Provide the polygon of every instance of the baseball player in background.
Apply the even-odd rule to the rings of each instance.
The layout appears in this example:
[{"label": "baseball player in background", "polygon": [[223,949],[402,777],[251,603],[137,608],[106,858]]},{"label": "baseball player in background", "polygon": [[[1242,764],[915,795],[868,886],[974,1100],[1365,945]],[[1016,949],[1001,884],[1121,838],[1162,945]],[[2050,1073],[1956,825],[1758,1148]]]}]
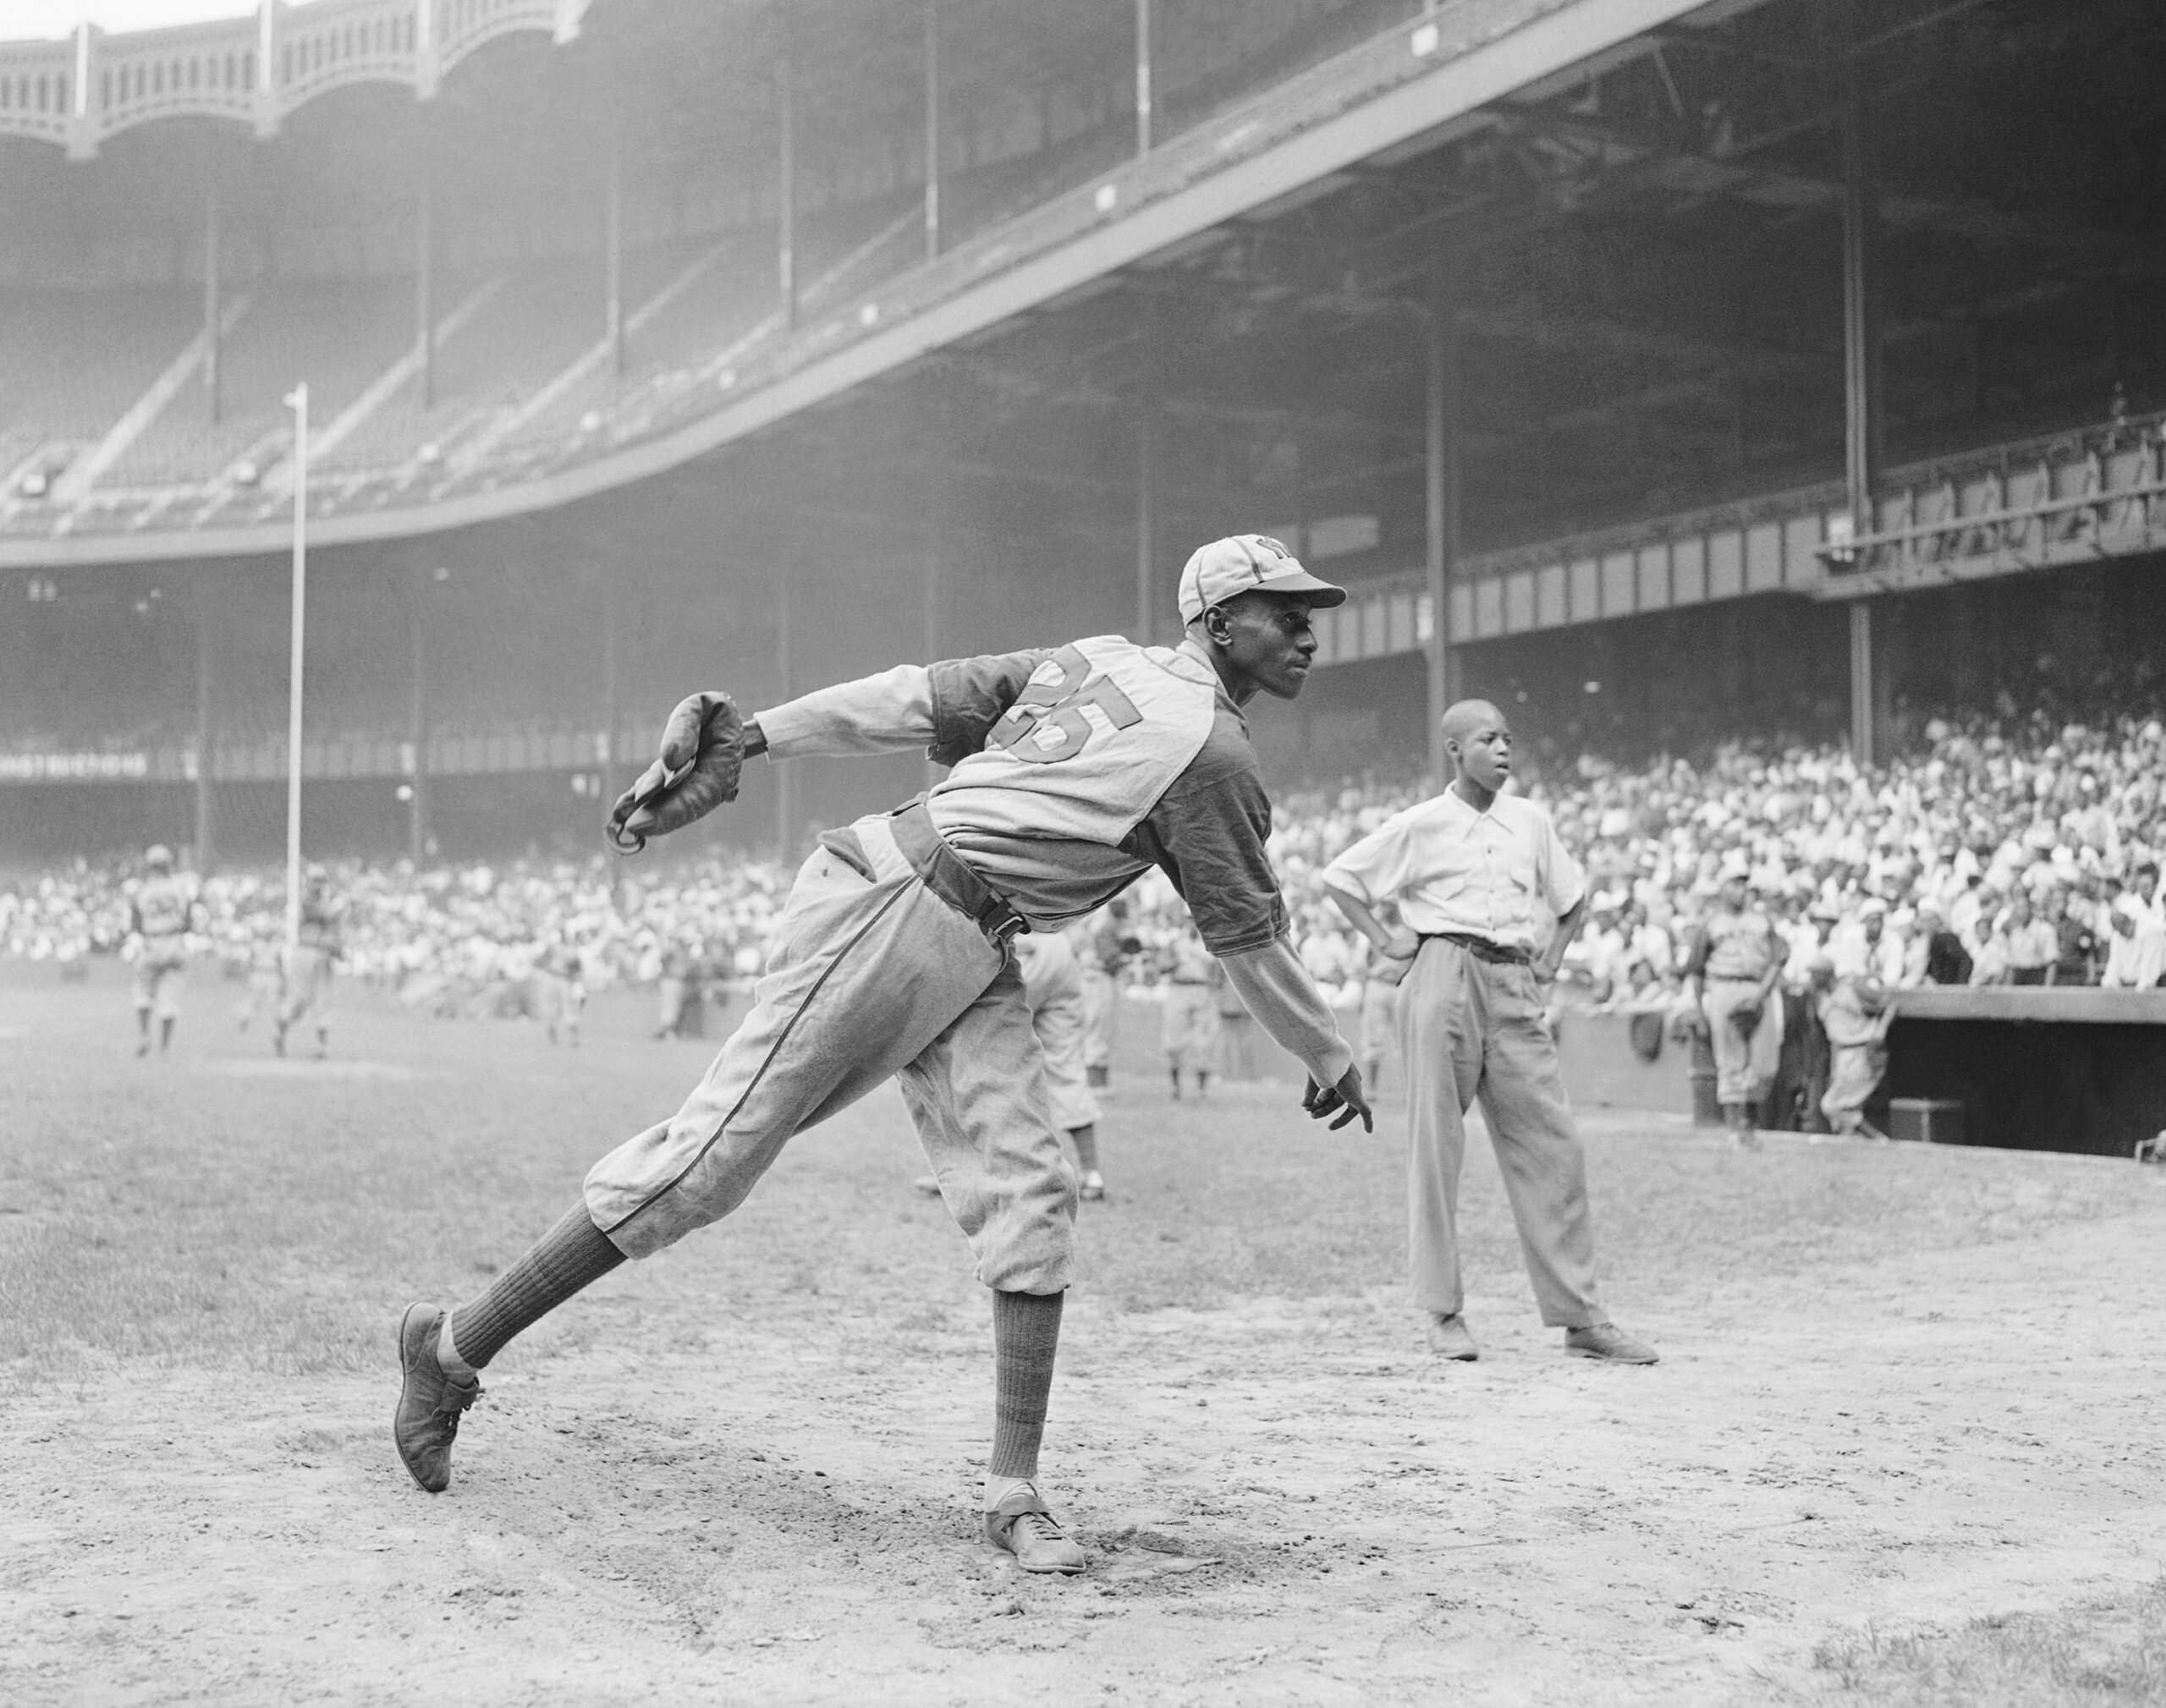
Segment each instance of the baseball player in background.
[{"label": "baseball player in background", "polygon": [[[1328,865],[1322,882],[1347,919],[1388,958],[1408,966],[1400,987],[1400,1031],[1410,1128],[1410,1270],[1415,1301],[1429,1315],[1431,1347],[1443,1358],[1472,1360],[1480,1354],[1462,1315],[1464,1292],[1455,1224],[1467,1107],[1480,1098],[1544,1323],[1566,1329],[1565,1350],[1574,1355],[1640,1365],[1657,1361],[1654,1350],[1614,1326],[1598,1298],[1584,1155],[1567,1100],[1547,1005],[1562,959],[1587,911],[1586,877],[1540,805],[1504,792],[1511,773],[1511,734],[1503,713],[1485,700],[1453,705],[1442,718],[1443,744],[1459,774],[1442,794],[1398,813]],[[1402,923],[1388,926],[1376,909],[1395,903]]]},{"label": "baseball player in background", "polygon": [[136,953],[132,992],[139,1033],[136,1056],[145,1057],[151,1051],[151,1020],[157,1019],[157,1046],[162,1055],[168,1049],[177,1020],[186,963],[186,936],[192,920],[195,901],[188,883],[175,872],[173,852],[162,843],[146,851],[146,875],[132,898],[130,923]]},{"label": "baseball player in background", "polygon": [[1110,1088],[1113,1052],[1118,1035],[1120,1003],[1119,974],[1143,946],[1132,931],[1124,899],[1118,898],[1097,914],[1070,927],[1070,936],[1081,939],[1077,945],[1085,1000],[1086,1026],[1084,1050],[1087,1082],[1094,1090]]},{"label": "baseball player in background", "polygon": [[1775,990],[1787,963],[1789,946],[1780,936],[1771,915],[1753,903],[1746,874],[1734,870],[1723,876],[1717,903],[1696,931],[1685,967],[1688,989],[1707,1024],[1717,1070],[1717,1096],[1735,1140],[1756,1145],[1756,1111],[1776,1079],[1783,1037],[1783,1011]]},{"label": "baseball player in background", "polygon": [[571,945],[560,942],[551,944],[537,960],[532,975],[536,1003],[550,1044],[575,1047],[580,1044],[582,1016],[586,998],[582,958]]},{"label": "baseball player in background", "polygon": [[327,869],[317,864],[307,868],[300,914],[298,941],[283,958],[283,991],[273,1036],[275,1052],[285,1055],[288,1035],[305,1019],[312,1019],[316,1039],[315,1057],[322,1060],[327,1054],[330,1023],[329,1000],[335,964],[341,953],[345,903],[333,892]]},{"label": "baseball player in background", "polygon": [[1193,1074],[1197,1099],[1207,1098],[1210,1074],[1218,1054],[1218,1010],[1212,986],[1213,956],[1202,939],[1194,929],[1185,926],[1166,952],[1166,978],[1162,988],[1162,1047],[1167,1061],[1173,1100],[1181,1100],[1184,1068]]},{"label": "baseball player in background", "polygon": [[794,881],[750,1011],[679,1111],[600,1159],[563,1220],[477,1297],[455,1308],[410,1306],[398,1332],[403,1382],[393,1422],[397,1452],[424,1490],[447,1487],[458,1420],[479,1392],[478,1374],[513,1337],[627,1258],[646,1257],[736,1208],[791,1138],[896,1075],[947,1202],[993,1296],[995,1425],[982,1493],[983,1535],[1030,1572],[1080,1572],[1084,1552],[1048,1509],[1036,1482],[1064,1297],[1070,1279],[1076,1183],[1049,1116],[1042,1062],[1010,939],[1084,917],[1156,865],[1168,875],[1263,1024],[1311,1075],[1302,1104],[1312,1116],[1372,1124],[1358,1068],[1289,939],[1287,914],[1266,849],[1271,813],[1240,708],[1260,692],[1289,700],[1301,690],[1315,648],[1311,608],[1342,602],[1344,591],[1312,576],[1277,542],[1249,535],[1201,548],[1185,568],[1179,597],[1187,635],[1176,649],[1146,648],[1117,636],[893,670],[811,694],[744,721],[725,694],[694,695],[671,715],[657,763],[618,802],[611,832],[621,846],[681,827],[734,796],[740,760],[921,750],[952,770],[926,797],[824,835]]}]

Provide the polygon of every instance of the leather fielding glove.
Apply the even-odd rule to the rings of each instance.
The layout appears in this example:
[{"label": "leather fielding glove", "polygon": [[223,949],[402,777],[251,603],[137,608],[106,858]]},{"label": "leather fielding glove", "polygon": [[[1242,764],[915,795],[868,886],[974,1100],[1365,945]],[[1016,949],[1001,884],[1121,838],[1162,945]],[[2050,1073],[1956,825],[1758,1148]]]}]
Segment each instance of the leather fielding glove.
[{"label": "leather fielding glove", "polygon": [[667,722],[658,757],[615,802],[604,833],[619,854],[640,852],[649,838],[677,831],[737,797],[745,751],[745,721],[731,695],[714,690],[690,695],[679,704]]}]

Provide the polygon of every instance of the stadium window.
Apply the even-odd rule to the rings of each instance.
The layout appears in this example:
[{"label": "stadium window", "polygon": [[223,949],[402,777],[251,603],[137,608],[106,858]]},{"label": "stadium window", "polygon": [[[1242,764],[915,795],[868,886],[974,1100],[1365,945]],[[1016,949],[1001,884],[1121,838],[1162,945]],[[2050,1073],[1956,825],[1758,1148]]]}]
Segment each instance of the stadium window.
[{"label": "stadium window", "polygon": [[283,84],[291,82],[293,76],[293,55],[291,47],[288,47],[281,50],[281,69],[279,80]]},{"label": "stadium window", "polygon": [[151,70],[151,91],[154,96],[162,95],[164,91],[164,77],[165,67],[162,62],[154,63]]},{"label": "stadium window", "polygon": [[188,64],[188,87],[192,91],[200,87],[201,61],[192,58]]},{"label": "stadium window", "polygon": [[252,85],[255,79],[255,71],[252,52],[244,53],[241,59],[242,80],[245,85]]},{"label": "stadium window", "polygon": [[110,71],[101,72],[100,87],[100,107],[102,111],[110,107],[112,97],[112,76]]},{"label": "stadium window", "polygon": [[48,80],[45,75],[40,75],[36,86],[36,110],[41,113],[46,112],[47,108]]},{"label": "stadium window", "polygon": [[57,96],[55,111],[64,113],[69,108],[69,80],[63,76],[57,80]]}]

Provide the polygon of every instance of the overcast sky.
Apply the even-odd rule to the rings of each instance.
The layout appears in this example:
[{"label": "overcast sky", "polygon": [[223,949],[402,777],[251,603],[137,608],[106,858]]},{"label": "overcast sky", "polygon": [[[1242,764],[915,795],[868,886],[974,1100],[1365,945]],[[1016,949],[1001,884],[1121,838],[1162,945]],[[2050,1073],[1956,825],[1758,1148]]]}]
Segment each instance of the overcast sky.
[{"label": "overcast sky", "polygon": [[64,36],[85,19],[107,31],[133,30],[249,14],[256,9],[252,0],[0,0],[0,40]]}]

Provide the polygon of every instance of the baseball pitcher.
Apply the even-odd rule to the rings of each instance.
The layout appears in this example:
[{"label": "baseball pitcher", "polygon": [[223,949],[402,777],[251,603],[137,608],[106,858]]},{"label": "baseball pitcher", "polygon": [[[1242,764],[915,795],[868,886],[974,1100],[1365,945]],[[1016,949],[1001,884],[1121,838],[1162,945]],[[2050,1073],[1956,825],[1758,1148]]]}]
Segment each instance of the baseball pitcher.
[{"label": "baseball pitcher", "polygon": [[792,1137],[897,1076],[936,1177],[993,1299],[996,1415],[983,1495],[983,1534],[1030,1572],[1080,1572],[1083,1550],[1047,1509],[1036,1480],[1072,1244],[1077,1184],[1051,1121],[1040,1055],[1010,938],[1086,916],[1156,865],[1168,874],[1259,1019],[1311,1075],[1302,1104],[1313,1116],[1372,1123],[1357,1066],[1289,941],[1287,914],[1265,849],[1271,815],[1240,708],[1257,693],[1298,695],[1315,650],[1311,608],[1344,599],[1273,541],[1248,535],[1206,546],[1188,562],[1179,594],[1187,635],[1177,648],[1145,648],[1117,636],[891,671],[816,692],[743,720],[726,694],[694,695],[672,714],[658,761],[617,805],[611,832],[622,846],[676,830],[734,797],[740,760],[922,750],[953,771],[924,798],[827,833],[801,869],[779,920],[751,1009],[679,1110],[600,1159],[565,1217],[478,1297],[456,1308],[410,1306],[399,1331],[403,1381],[393,1431],[400,1458],[424,1490],[446,1488],[459,1419],[480,1392],[477,1374],[514,1336],[625,1259],[645,1257],[735,1209]]}]

